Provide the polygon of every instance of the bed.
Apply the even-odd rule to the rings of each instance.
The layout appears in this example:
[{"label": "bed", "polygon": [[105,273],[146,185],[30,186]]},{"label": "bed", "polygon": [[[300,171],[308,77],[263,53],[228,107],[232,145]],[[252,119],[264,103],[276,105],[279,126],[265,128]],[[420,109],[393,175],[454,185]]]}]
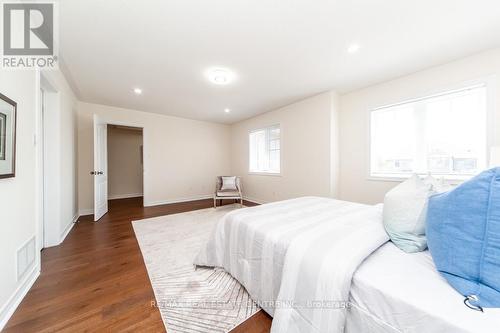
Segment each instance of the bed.
[{"label": "bed", "polygon": [[495,309],[488,309],[483,314],[466,308],[462,302],[462,296],[455,292],[436,271],[428,252],[407,255],[390,243],[382,224],[382,205],[373,206],[316,197],[303,197],[230,212],[218,223],[206,246],[202,248],[194,263],[201,266],[222,267],[237,279],[266,312],[273,316],[272,332],[480,332],[497,331],[500,326],[500,312]]},{"label": "bed", "polygon": [[378,249],[361,264],[353,276],[350,293],[350,302],[352,306],[347,317],[346,332],[424,332],[428,333],[441,332],[457,333],[464,332],[499,332],[500,322],[500,309],[485,309],[484,313],[469,309],[463,303],[464,297],[455,291],[436,270],[429,251],[410,254],[403,252],[389,241]]}]

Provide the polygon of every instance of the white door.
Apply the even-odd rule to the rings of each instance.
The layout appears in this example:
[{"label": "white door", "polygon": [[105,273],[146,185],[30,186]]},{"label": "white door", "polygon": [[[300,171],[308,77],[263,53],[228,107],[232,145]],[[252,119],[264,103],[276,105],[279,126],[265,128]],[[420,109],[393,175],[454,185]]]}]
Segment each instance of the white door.
[{"label": "white door", "polygon": [[97,115],[94,115],[94,169],[91,173],[94,178],[94,221],[98,221],[108,210],[108,193],[107,160],[107,124],[101,121]]}]

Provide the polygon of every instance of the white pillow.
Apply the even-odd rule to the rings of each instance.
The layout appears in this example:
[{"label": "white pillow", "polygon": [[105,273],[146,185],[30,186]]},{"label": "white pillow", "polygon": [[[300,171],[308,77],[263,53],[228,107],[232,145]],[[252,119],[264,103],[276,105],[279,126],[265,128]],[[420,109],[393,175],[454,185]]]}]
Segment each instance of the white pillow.
[{"label": "white pillow", "polygon": [[435,193],[431,184],[426,184],[416,175],[414,175],[387,193],[384,200],[383,215],[383,221],[386,230],[394,244],[406,252],[418,252],[427,249],[427,243],[425,235],[425,223],[429,196]]},{"label": "white pillow", "polygon": [[234,176],[223,176],[222,179],[222,185],[221,190],[237,190],[236,183],[236,177]]}]

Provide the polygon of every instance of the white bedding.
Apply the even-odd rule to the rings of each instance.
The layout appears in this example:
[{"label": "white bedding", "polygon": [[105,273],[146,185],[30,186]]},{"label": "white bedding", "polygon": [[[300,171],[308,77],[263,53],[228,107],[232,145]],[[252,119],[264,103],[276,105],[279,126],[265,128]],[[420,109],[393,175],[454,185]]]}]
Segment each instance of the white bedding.
[{"label": "white bedding", "polygon": [[[435,269],[431,258],[428,252],[409,254],[403,252],[390,243],[383,245],[388,239],[382,225],[381,206],[370,206],[322,198],[306,197],[233,211],[225,216],[217,225],[207,245],[200,252],[195,261],[197,265],[222,267],[244,285],[253,299],[259,303],[264,310],[274,317],[272,332],[343,332],[367,332],[373,333],[384,332],[498,332],[500,325],[500,309],[486,309],[483,314],[464,307],[463,298],[451,288]],[[330,304],[326,309],[301,306],[309,302],[322,300],[347,301],[351,307],[345,312],[341,303]]]},{"label": "white bedding", "polygon": [[494,332],[500,332],[500,309],[485,309],[484,313],[479,312],[468,309],[463,303],[463,296],[456,292],[436,270],[429,251],[410,254],[405,253],[389,242],[372,254],[358,269],[353,278],[351,288],[350,301],[353,305],[348,314],[346,332],[367,332],[450,333],[473,332],[483,333]]},{"label": "white bedding", "polygon": [[[198,265],[223,267],[243,284],[255,301],[274,317],[272,332],[343,332],[346,311],[343,306],[347,303],[352,275],[361,262],[388,239],[381,221],[381,207],[364,205],[324,198],[306,197],[231,212],[220,221],[206,247],[200,253],[194,263]],[[318,305],[317,301],[327,301]],[[278,302],[276,307],[274,301]]]}]

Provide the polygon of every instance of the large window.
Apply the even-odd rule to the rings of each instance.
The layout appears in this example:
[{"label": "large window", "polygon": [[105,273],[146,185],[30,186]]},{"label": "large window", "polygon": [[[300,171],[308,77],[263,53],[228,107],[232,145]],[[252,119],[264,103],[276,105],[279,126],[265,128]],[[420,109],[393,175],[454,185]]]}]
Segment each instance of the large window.
[{"label": "large window", "polygon": [[425,174],[429,172],[437,175],[460,178],[473,175],[486,168],[487,150],[487,114],[486,87],[482,85],[445,93],[399,104],[376,109],[371,112],[371,152],[370,173],[371,177],[402,177],[414,173]]},{"label": "large window", "polygon": [[259,173],[280,174],[280,126],[277,125],[257,130],[251,131],[249,135],[249,171],[252,172]]}]

